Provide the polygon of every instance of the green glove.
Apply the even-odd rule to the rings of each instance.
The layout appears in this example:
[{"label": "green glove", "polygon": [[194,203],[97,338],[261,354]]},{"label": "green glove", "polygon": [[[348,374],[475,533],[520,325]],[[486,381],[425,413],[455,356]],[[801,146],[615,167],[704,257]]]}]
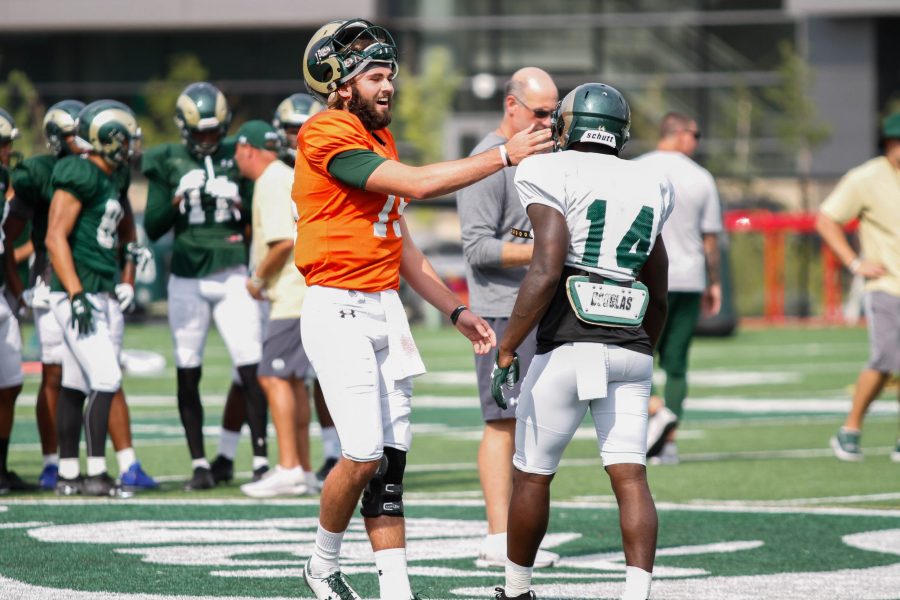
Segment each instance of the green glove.
[{"label": "green glove", "polygon": [[71,314],[70,325],[77,330],[79,335],[88,335],[94,332],[94,326],[92,316],[92,311],[97,309],[90,301],[85,292],[81,291],[70,298],[71,308]]},{"label": "green glove", "polygon": [[504,384],[507,389],[512,389],[519,379],[519,366],[518,355],[514,352],[513,359],[509,366],[502,368],[498,366],[496,361],[499,356],[499,351],[495,359],[495,364],[492,373],[492,379],[491,392],[494,400],[501,409],[507,409],[508,405],[503,395],[503,390]]}]

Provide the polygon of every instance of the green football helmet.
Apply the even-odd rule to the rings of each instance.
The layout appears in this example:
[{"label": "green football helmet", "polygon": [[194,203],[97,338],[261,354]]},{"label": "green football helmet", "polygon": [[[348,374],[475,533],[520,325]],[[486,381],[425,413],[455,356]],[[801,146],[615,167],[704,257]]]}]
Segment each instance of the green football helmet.
[{"label": "green football helmet", "polygon": [[613,87],[600,83],[588,83],[579,86],[566,95],[559,103],[553,113],[551,120],[551,128],[557,151],[567,150],[575,142],[597,143],[610,147],[620,153],[630,137],[630,108],[622,94]]},{"label": "green football helmet", "polygon": [[390,33],[384,28],[362,19],[332,21],[320,28],[312,37],[304,54],[303,73],[306,86],[309,92],[323,104],[327,104],[329,95],[341,85],[360,73],[372,63],[381,63],[392,70],[395,76],[398,70],[396,45]]},{"label": "green football helmet", "polygon": [[299,129],[307,119],[325,108],[323,104],[310,95],[302,93],[295,93],[282,101],[276,109],[272,121],[272,125],[280,137],[282,148],[290,154],[295,155],[296,151],[288,137],[287,128]]},{"label": "green football helmet", "polygon": [[0,142],[9,142],[20,137],[20,132],[16,127],[13,117],[4,109],[0,108]]},{"label": "green football helmet", "polygon": [[66,137],[76,134],[76,120],[80,112],[85,106],[82,102],[75,100],[64,100],[53,105],[47,110],[43,122],[43,129],[48,147],[57,157],[68,153],[68,146],[66,142]]},{"label": "green football helmet", "polygon": [[[227,100],[220,90],[206,82],[197,82],[191,84],[184,89],[177,99],[175,122],[189,151],[199,158],[212,154],[217,150],[228,129],[232,116]],[[216,131],[216,136],[210,141],[200,141],[194,138],[194,133]]]},{"label": "green football helmet", "polygon": [[84,150],[100,156],[110,165],[116,168],[125,165],[134,154],[141,137],[141,132],[134,114],[128,106],[115,100],[99,100],[86,105],[78,115],[76,123],[76,143]]}]

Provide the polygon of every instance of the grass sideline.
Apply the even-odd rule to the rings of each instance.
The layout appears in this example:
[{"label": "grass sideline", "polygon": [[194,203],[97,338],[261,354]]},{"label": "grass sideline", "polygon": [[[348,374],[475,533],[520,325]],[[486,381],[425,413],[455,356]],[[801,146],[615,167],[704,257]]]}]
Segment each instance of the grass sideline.
[{"label": "grass sideline", "polygon": [[[848,390],[868,352],[863,329],[747,329],[730,339],[697,339],[693,354],[690,397],[679,444],[683,462],[675,467],[649,466],[649,478],[661,519],[652,597],[679,600],[713,597],[726,600],[803,598],[888,600],[900,598],[900,466],[887,458],[897,432],[897,402],[890,396],[878,401],[866,423],[863,463],[846,465],[833,458],[827,443],[849,405]],[[256,501],[243,497],[237,485],[250,476],[250,450],[245,440],[239,449],[237,481],[202,494],[180,491],[190,465],[175,402],[174,370],[171,366],[155,377],[126,376],[136,449],[147,471],[163,480],[162,489],[125,500],[58,498],[49,492],[0,497],[0,546],[16,550],[0,553],[0,600],[115,598],[125,600],[161,600],[165,598],[309,598],[300,576],[316,528],[317,497]],[[502,569],[473,569],[473,559],[485,527],[475,460],[482,425],[475,398],[473,363],[468,343],[452,329],[414,331],[430,373],[417,380],[413,412],[414,441],[405,482],[411,581],[424,598],[491,598],[493,586],[502,582]],[[614,598],[620,595],[624,569],[615,502],[600,463],[592,428],[585,422],[568,449],[552,489],[552,515],[546,545],[564,557],[556,568],[536,573],[535,592],[544,599]],[[33,403],[38,379],[29,376],[17,410],[9,463],[27,479],[35,480],[41,466]],[[210,333],[203,383],[208,453],[215,453],[223,396],[230,381],[230,367],[220,337]],[[361,521],[355,517],[344,541],[342,565],[364,598],[377,597],[377,580]],[[171,363],[171,342],[164,324],[129,326],[124,346],[159,352]],[[319,461],[318,436],[314,430],[313,455]]]},{"label": "grass sideline", "polygon": [[[844,464],[833,459],[827,445],[848,406],[848,389],[867,354],[866,332],[861,329],[788,329],[743,331],[733,338],[697,338],[692,353],[690,396],[680,442],[683,464],[676,468],[650,467],[650,483],[660,502],[749,501],[790,501],[835,498],[834,505],[845,505],[847,497],[878,496],[857,504],[900,509],[900,499],[884,499],[883,495],[897,492],[896,478],[884,477],[884,468],[900,469],[886,457],[896,436],[895,402],[886,397],[877,402],[877,412],[869,417],[863,441],[867,459],[861,464]],[[428,330],[416,327],[414,333],[430,373],[417,380],[413,408],[414,446],[410,456],[409,491],[424,494],[476,495],[479,489],[475,464],[481,421],[476,404],[472,357],[467,341],[451,329]],[[168,365],[161,375],[150,377],[125,376],[125,390],[131,400],[135,447],[147,471],[167,481],[155,497],[183,497],[178,479],[188,474],[188,457],[175,403],[175,387],[169,333],[162,323],[128,326],[124,347],[155,351],[166,357]],[[553,488],[554,500],[610,496],[609,486],[600,464],[591,428],[585,424],[567,451]],[[33,405],[38,378],[30,376],[19,399],[9,463],[23,476],[33,481],[41,468]],[[207,345],[202,390],[206,405],[207,452],[215,453],[222,398],[228,385],[231,370],[221,338],[212,330]],[[236,466],[239,472],[249,472],[250,451],[243,441]],[[235,484],[215,489],[208,497],[242,497]],[[313,438],[314,462],[319,460],[319,445]],[[269,457],[276,457],[274,433]]]}]

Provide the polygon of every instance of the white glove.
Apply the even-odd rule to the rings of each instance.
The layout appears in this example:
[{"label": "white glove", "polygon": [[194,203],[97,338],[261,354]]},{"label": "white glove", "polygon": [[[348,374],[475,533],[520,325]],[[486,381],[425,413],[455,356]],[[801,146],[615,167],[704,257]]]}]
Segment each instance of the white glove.
[{"label": "white glove", "polygon": [[[188,172],[182,176],[176,189],[174,196],[184,198],[191,190],[201,190],[206,182],[206,175],[203,169],[195,169]],[[184,203],[183,199],[179,206],[181,211],[184,212]]]},{"label": "white glove", "polygon": [[227,199],[235,203],[239,203],[240,199],[239,189],[236,183],[232,182],[222,175],[213,179],[207,181],[204,190],[207,195],[217,198],[222,198]]},{"label": "white glove", "polygon": [[147,247],[142,245],[137,242],[129,242],[126,246],[125,250],[135,264],[136,276],[142,275],[146,268],[152,263],[153,257],[151,250]]},{"label": "white glove", "polygon": [[126,283],[119,283],[114,287],[115,294],[119,304],[120,309],[124,312],[126,310],[132,305],[135,295],[134,287],[130,284]]},{"label": "white glove", "polygon": [[50,306],[50,286],[39,276],[35,282],[34,287],[28,290],[23,293],[23,298],[26,304],[33,309],[49,310]]}]

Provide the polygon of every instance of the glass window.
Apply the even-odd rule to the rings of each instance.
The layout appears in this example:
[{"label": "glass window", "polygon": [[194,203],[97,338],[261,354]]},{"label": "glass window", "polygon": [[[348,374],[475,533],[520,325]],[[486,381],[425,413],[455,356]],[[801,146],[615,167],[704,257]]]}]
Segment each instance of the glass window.
[{"label": "glass window", "polygon": [[603,48],[603,59],[599,69],[604,75],[672,73],[694,72],[700,69],[699,53],[696,47],[696,29],[687,27],[674,28],[608,28],[598,32]]},{"label": "glass window", "polygon": [[782,0],[705,0],[705,9],[710,10],[723,11],[730,10],[782,10]]},{"label": "glass window", "polygon": [[793,41],[794,29],[793,24],[787,24],[761,25],[719,26],[704,28],[703,35],[708,54],[709,70],[718,71],[751,70],[776,70],[780,62],[779,46],[782,41]]},{"label": "glass window", "polygon": [[567,14],[582,14],[598,12],[603,12],[602,3],[589,0],[557,0],[551,3],[544,0],[499,0],[497,4],[500,14],[521,15],[529,15],[550,14],[554,15]]},{"label": "glass window", "polygon": [[538,66],[552,73],[586,72],[593,70],[594,62],[592,52],[592,31],[587,29],[573,29],[564,31],[544,31],[513,30],[498,32],[492,32],[488,35],[489,43],[495,39],[498,46],[494,49],[488,49],[489,55],[480,54],[478,64],[480,70],[509,73],[526,66]]}]

